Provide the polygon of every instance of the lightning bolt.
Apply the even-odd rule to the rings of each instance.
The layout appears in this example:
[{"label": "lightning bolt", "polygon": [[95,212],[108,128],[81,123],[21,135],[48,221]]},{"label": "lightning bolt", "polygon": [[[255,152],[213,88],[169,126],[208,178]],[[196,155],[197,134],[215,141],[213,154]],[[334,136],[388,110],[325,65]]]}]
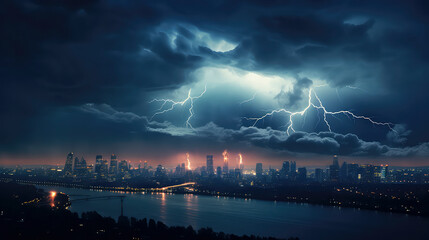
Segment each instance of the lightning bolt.
[{"label": "lightning bolt", "polygon": [[[308,103],[306,107],[301,111],[293,112],[283,108],[279,109],[273,110],[267,113],[261,117],[255,118],[244,118],[248,120],[253,120],[254,122],[252,126],[255,126],[259,121],[264,119],[277,113],[285,113],[289,115],[289,120],[287,124],[287,129],[286,131],[289,136],[291,131],[295,132],[293,119],[297,115],[303,116],[307,111],[309,109],[312,107],[317,110],[321,110],[323,114],[323,120],[329,131],[332,132],[331,126],[327,118],[328,115],[335,117],[337,115],[342,114],[355,119],[363,119],[368,121],[375,125],[387,126],[392,131],[396,132],[392,127],[394,124],[387,122],[378,122],[369,117],[357,115],[350,111],[344,110],[337,111],[333,112],[329,111],[325,108],[317,94],[311,87],[308,94]],[[313,101],[313,95],[316,100],[316,105]]]},{"label": "lightning bolt", "polygon": [[254,93],[252,97],[249,99],[243,101],[238,104],[242,105],[243,104],[254,100],[256,96],[256,93]]},{"label": "lightning bolt", "polygon": [[[159,109],[154,113],[150,119],[151,121],[155,116],[160,115],[166,113],[175,109],[176,106],[182,106],[186,104],[188,102],[190,102],[189,113],[189,115],[186,121],[186,127],[190,127],[190,128],[194,129],[190,121],[194,115],[194,100],[200,98],[206,93],[207,89],[207,85],[206,84],[204,90],[200,95],[193,97],[192,98],[191,93],[192,89],[189,89],[188,93],[187,98],[181,101],[175,101],[171,99],[159,99],[155,98],[148,103],[158,102],[162,102],[162,103]],[[164,109],[164,108],[167,104],[171,104],[169,108]]]}]

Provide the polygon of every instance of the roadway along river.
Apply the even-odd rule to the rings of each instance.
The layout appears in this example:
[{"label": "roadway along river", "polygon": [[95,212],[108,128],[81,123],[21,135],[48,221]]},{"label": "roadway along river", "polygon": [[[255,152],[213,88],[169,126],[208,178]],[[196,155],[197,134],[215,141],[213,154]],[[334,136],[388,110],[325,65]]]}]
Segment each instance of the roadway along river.
[{"label": "roadway along river", "polygon": [[[228,233],[280,237],[284,238],[294,236],[298,237],[303,240],[344,239],[352,240],[373,239],[428,239],[429,233],[429,218],[371,211],[314,205],[228,198],[221,197],[173,194],[162,193],[156,194],[100,192],[91,190],[66,188],[49,186],[38,186],[48,191],[59,191],[70,195],[71,200],[87,197],[118,195],[126,195],[124,202],[124,215],[139,218],[151,218],[161,221],[170,226],[174,225],[183,226],[191,225],[196,229],[203,227],[210,227],[217,231],[222,231]],[[96,200],[72,202],[71,211],[80,213],[88,211],[95,211],[104,216],[109,216],[116,219],[120,214],[120,199],[111,199],[109,200]]]}]

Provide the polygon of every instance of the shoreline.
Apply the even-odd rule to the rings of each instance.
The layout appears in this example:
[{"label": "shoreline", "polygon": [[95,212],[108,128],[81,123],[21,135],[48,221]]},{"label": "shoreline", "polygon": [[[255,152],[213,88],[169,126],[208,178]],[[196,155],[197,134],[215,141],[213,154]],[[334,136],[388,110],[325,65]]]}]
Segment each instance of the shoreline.
[{"label": "shoreline", "polygon": [[401,211],[391,211],[380,209],[375,209],[372,207],[362,207],[348,206],[344,204],[330,204],[322,203],[307,201],[303,199],[287,199],[289,200],[277,199],[268,197],[264,198],[249,196],[236,196],[235,193],[223,194],[212,194],[204,192],[192,191],[193,192],[181,191],[177,191],[169,189],[167,190],[160,190],[163,188],[142,188],[120,187],[105,187],[97,185],[89,185],[69,183],[52,182],[44,181],[38,181],[24,180],[8,178],[0,178],[0,181],[4,182],[13,181],[20,184],[24,184],[46,186],[55,186],[60,187],[80,189],[91,190],[97,190],[113,192],[128,193],[143,193],[141,192],[150,193],[161,193],[184,194],[190,194],[204,196],[223,197],[232,198],[249,199],[263,201],[278,202],[297,203],[313,205],[318,206],[327,206],[337,208],[343,208],[372,211],[403,215],[410,216],[408,215],[426,218],[429,216],[422,214],[418,214],[408,213]]}]

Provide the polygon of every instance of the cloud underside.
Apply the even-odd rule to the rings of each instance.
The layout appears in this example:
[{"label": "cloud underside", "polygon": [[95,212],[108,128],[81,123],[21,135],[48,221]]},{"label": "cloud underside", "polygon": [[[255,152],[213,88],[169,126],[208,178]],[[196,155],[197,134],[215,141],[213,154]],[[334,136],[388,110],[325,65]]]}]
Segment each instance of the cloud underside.
[{"label": "cloud underside", "polygon": [[281,131],[270,128],[263,129],[255,127],[241,127],[238,129],[229,129],[219,126],[212,122],[196,128],[178,127],[168,122],[162,122],[150,121],[146,116],[139,116],[133,113],[116,111],[107,104],[98,105],[88,104],[81,107],[80,109],[97,117],[108,121],[112,121],[118,124],[136,124],[142,127],[141,132],[149,132],[178,137],[185,139],[193,138],[200,139],[209,139],[224,143],[226,147],[231,143],[239,142],[263,148],[274,151],[289,153],[310,153],[326,155],[330,155],[337,154],[345,156],[378,157],[400,157],[429,156],[429,143],[424,143],[410,147],[391,147],[376,141],[369,142],[361,139],[356,134],[342,134],[331,132],[308,133],[304,132],[294,132],[288,136],[285,131]]},{"label": "cloud underside", "polygon": [[[425,90],[429,88],[428,7],[427,1],[345,1],[336,0],[326,1],[193,1],[191,5],[177,1],[71,1],[5,0],[0,3],[1,20],[0,25],[0,99],[0,154],[15,154],[28,147],[30,153],[34,144],[40,144],[40,149],[52,149],[51,142],[57,142],[67,149],[82,141],[106,143],[118,140],[108,134],[113,131],[141,131],[147,135],[158,134],[165,136],[199,139],[198,145],[214,139],[228,144],[235,141],[276,151],[299,153],[336,154],[359,156],[387,156],[398,157],[428,155],[427,119],[429,118],[427,94]],[[313,81],[325,83],[334,90],[356,87],[368,90],[368,95],[350,95],[346,105],[328,98],[326,102],[330,109],[345,109],[394,123],[396,132],[367,131],[364,127],[352,129],[354,134],[339,134],[351,132],[348,127],[336,126],[337,133],[325,132],[311,133],[297,132],[290,135],[278,130],[277,122],[266,123],[272,128],[241,127],[241,117],[258,116],[268,108],[286,107],[291,110],[298,109]],[[243,72],[284,79],[290,77],[296,79],[290,91],[279,89],[268,97],[255,92],[247,83],[241,88],[223,91],[227,86],[216,86],[218,92],[208,92],[195,108],[195,129],[177,127],[188,109],[150,121],[145,117],[154,114],[146,98],[172,97],[174,91],[206,81],[195,73],[204,68],[232,68]],[[83,131],[88,123],[65,111],[77,106],[82,111],[96,117],[99,131],[105,133],[103,137]],[[253,100],[238,107],[236,103],[249,98],[237,99],[232,97],[239,94],[253,96]],[[275,99],[279,106],[257,105],[253,103]],[[262,88],[271,83],[260,80],[256,88]],[[117,125],[105,127],[105,121]]]}]

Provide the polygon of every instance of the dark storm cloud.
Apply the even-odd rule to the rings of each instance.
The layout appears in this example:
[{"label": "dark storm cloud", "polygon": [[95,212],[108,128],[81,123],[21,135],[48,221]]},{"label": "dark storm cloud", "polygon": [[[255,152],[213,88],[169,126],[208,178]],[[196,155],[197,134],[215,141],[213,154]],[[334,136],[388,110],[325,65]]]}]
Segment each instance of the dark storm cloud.
[{"label": "dark storm cloud", "polygon": [[[408,128],[402,129],[398,124],[396,128],[400,135],[387,134],[389,145],[402,147],[390,147],[377,141],[365,141],[352,134],[318,133],[294,133],[288,138],[281,132],[271,129],[238,128],[234,125],[206,125],[198,129],[199,138],[212,134],[222,139],[229,136],[233,139],[268,148],[294,152],[335,153],[348,155],[403,156],[427,154],[427,145],[419,143],[428,141],[425,131],[428,114],[426,110],[429,69],[429,30],[428,5],[426,1],[211,1],[192,1],[185,3],[177,1],[154,2],[150,1],[27,1],[1,1],[0,6],[0,76],[1,80],[0,107],[2,113],[0,131],[2,137],[0,150],[6,152],[27,145],[45,133],[49,136],[66,128],[84,126],[83,116],[68,112],[70,106],[80,106],[79,110],[98,117],[99,125],[94,124],[100,133],[114,129],[123,138],[129,133],[143,130],[151,135],[138,135],[142,139],[147,139],[155,134],[181,136],[196,135],[192,131],[178,128],[167,122],[152,122],[128,109],[133,107],[150,92],[161,89],[176,89],[191,81],[191,73],[199,67],[225,65],[268,74],[294,76],[297,80],[292,92],[282,93],[278,96],[291,105],[301,100],[303,90],[311,85],[312,76],[325,81],[332,87],[344,87],[350,85],[364,85],[385,95],[358,99],[351,108],[366,110],[369,114],[383,116],[395,123],[406,123]],[[195,34],[195,28],[211,35],[214,40],[223,39],[237,45],[234,49],[224,52],[217,51],[200,41]],[[112,121],[121,124],[128,122],[133,127],[120,130],[112,126]],[[70,132],[68,141],[81,141],[82,133]],[[96,134],[87,134],[88,141],[100,140]],[[62,115],[60,123],[49,118]],[[50,140],[40,137],[41,143],[51,144]],[[103,142],[109,141],[108,134]]]},{"label": "dark storm cloud", "polygon": [[100,118],[111,121],[127,125],[137,123],[142,132],[150,132],[162,135],[166,137],[187,137],[181,141],[195,142],[199,139],[210,139],[211,142],[218,142],[225,146],[231,146],[240,143],[251,143],[252,145],[281,152],[300,153],[312,153],[326,155],[338,154],[344,156],[399,157],[429,156],[429,143],[425,143],[410,147],[391,147],[375,141],[371,142],[365,141],[361,139],[355,134],[340,134],[332,132],[309,133],[301,132],[295,132],[290,135],[283,131],[275,130],[271,128],[262,129],[254,127],[242,127],[236,130],[223,128],[211,122],[203,126],[193,129],[175,126],[167,122],[160,123],[153,121],[149,121],[146,117],[137,115],[129,112],[120,112],[105,104],[101,105],[87,104],[81,107],[82,111],[91,113]]}]

